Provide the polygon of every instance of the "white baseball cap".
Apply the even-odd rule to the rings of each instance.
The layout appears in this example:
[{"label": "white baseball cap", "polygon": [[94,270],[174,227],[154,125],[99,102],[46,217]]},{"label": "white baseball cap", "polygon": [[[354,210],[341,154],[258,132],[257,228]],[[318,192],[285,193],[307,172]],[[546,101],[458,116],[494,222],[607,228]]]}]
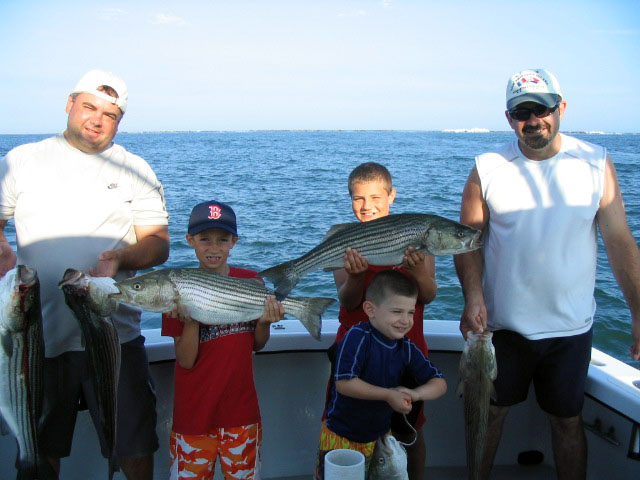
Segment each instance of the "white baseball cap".
[{"label": "white baseball cap", "polygon": [[507,111],[524,102],[535,102],[549,107],[553,107],[562,99],[562,95],[558,81],[552,73],[544,69],[532,69],[528,70],[524,70],[513,75],[508,82],[506,92],[506,103]]},{"label": "white baseball cap", "polygon": [[[128,92],[127,87],[124,81],[112,73],[101,70],[91,70],[84,75],[79,81],[71,94],[85,93],[89,93],[99,97],[112,103],[119,107],[123,114],[125,113],[128,99]],[[118,98],[113,97],[103,91],[97,89],[102,86],[108,86],[117,92]]]}]

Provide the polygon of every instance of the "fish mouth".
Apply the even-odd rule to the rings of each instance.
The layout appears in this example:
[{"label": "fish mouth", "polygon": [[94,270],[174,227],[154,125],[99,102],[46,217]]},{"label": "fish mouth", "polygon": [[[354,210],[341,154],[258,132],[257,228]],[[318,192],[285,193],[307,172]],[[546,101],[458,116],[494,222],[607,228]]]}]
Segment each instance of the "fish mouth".
[{"label": "fish mouth", "polygon": [[107,298],[119,301],[124,301],[128,299],[128,295],[125,292],[120,286],[116,285],[115,284],[116,289],[117,287],[119,291],[118,293],[109,293]]},{"label": "fish mouth", "polygon": [[482,247],[483,246],[482,235],[482,231],[478,231],[472,238],[471,240],[470,247],[474,249],[477,249]]},{"label": "fish mouth", "polygon": [[24,265],[19,265],[18,270],[18,278],[19,282],[22,287],[28,288],[32,286],[36,283],[37,279],[36,269],[31,268]]},{"label": "fish mouth", "polygon": [[474,338],[477,340],[489,340],[493,337],[493,332],[488,330],[483,331],[485,332],[479,333],[474,331],[470,331],[468,335],[468,339]]},{"label": "fish mouth", "polygon": [[74,285],[78,284],[79,280],[81,280],[84,274],[82,271],[69,268],[65,272],[62,279],[58,284],[58,287],[61,288],[66,285]]}]

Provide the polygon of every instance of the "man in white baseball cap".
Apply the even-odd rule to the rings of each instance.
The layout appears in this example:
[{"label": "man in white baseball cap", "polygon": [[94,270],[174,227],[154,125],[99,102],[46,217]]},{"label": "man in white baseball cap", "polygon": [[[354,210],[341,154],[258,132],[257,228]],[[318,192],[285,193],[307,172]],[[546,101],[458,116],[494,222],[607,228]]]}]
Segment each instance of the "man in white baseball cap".
[{"label": "man in white baseball cap", "polygon": [[[87,352],[78,323],[57,285],[68,267],[72,267],[97,276],[109,276],[117,280],[133,276],[137,270],[161,264],[168,258],[169,248],[168,220],[162,186],[146,161],[112,142],[127,106],[128,96],[126,84],[114,74],[93,69],[81,78],[66,101],[67,127],[63,133],[39,142],[17,146],[0,160],[0,255],[0,277],[18,262],[36,269],[40,280],[42,312],[45,344],[43,425],[41,435],[41,450],[56,471],[60,472],[60,459],[69,456],[79,400],[83,395],[95,420],[101,418],[89,373]],[[152,480],[153,474],[153,452],[157,449],[155,395],[141,332],[139,311],[120,305],[112,317],[121,345],[121,364],[118,388],[115,448],[103,432],[99,421],[95,422],[103,455],[109,459],[110,469],[118,465],[128,479]],[[17,257],[5,237],[4,227],[11,218],[16,230]]]},{"label": "man in white baseball cap", "polygon": [[612,269],[631,311],[632,320],[630,355],[638,361],[640,356],[640,253],[628,226],[615,168],[605,148],[558,132],[567,106],[555,76],[545,69],[530,69],[515,73],[507,83],[505,116],[516,136],[512,142],[477,157],[464,189],[460,217],[461,222],[485,231],[484,249],[455,256],[456,269],[464,292],[465,306],[460,325],[461,333],[492,331],[497,362],[496,397],[491,403],[481,478],[488,479],[499,444],[503,423],[511,406],[526,400],[532,382],[538,403],[550,420],[557,479],[586,479],[587,448],[581,414],[592,343],[592,329],[595,313],[594,295],[598,243],[596,229],[600,230]]}]

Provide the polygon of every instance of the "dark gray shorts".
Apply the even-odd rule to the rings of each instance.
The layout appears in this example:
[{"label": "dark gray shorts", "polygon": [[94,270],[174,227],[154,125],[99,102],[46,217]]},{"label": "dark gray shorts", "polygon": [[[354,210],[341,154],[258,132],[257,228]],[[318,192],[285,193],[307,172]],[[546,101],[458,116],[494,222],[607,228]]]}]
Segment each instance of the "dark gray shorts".
[{"label": "dark gray shorts", "polygon": [[498,375],[494,383],[498,400],[491,403],[498,406],[511,406],[523,401],[527,398],[530,382],[534,383],[537,402],[543,410],[552,415],[565,418],[577,416],[583,409],[585,384],[591,356],[592,330],[580,335],[536,340],[529,340],[513,331],[499,330],[493,333],[493,343],[496,353]]},{"label": "dark gray shorts", "polygon": [[[43,427],[41,437],[41,451],[49,457],[62,458],[70,455],[74,428],[81,401],[85,401],[90,413],[99,438],[103,456],[107,456],[100,424],[97,404],[88,370],[87,354],[83,352],[67,352],[57,357],[44,359],[44,387],[45,395],[43,411]],[[121,345],[121,364],[118,389],[117,410],[117,419],[116,458],[123,460],[149,455],[158,449],[158,439],[155,431],[157,418],[156,407],[155,388],[150,374],[143,336]]]}]

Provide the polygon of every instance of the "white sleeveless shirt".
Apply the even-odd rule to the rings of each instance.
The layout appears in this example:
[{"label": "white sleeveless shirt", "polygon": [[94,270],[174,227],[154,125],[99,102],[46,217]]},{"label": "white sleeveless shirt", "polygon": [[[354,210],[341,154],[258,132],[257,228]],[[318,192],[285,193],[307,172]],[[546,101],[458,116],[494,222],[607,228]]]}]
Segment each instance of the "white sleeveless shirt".
[{"label": "white sleeveless shirt", "polygon": [[484,237],[484,292],[490,330],[510,329],[532,340],[581,334],[591,328],[596,307],[594,296],[597,249],[596,216],[603,193],[606,158],[605,148],[561,134],[562,145],[560,152],[550,159],[539,161],[529,160],[520,152],[517,139],[498,150],[475,157],[484,198],[490,211],[488,227]]}]

